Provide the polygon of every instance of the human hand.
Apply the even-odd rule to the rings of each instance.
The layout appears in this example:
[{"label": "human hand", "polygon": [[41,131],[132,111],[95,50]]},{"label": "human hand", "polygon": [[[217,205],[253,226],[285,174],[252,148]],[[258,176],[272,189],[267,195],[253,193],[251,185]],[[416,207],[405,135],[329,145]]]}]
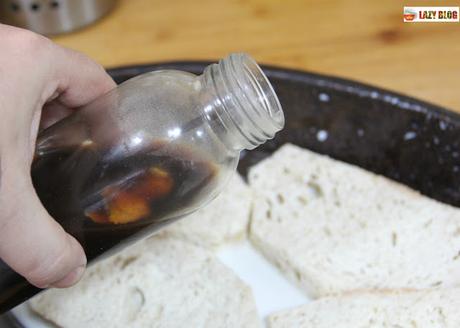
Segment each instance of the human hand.
[{"label": "human hand", "polygon": [[47,125],[61,118],[74,108],[84,105],[100,95],[115,87],[115,83],[105,72],[101,66],[79,53],[60,47],[43,37],[28,31],[0,24],[0,203],[0,258],[16,271],[37,287],[67,287],[77,282],[83,274],[86,263],[86,257],[80,244],[71,236],[50,216],[42,205],[33,187],[30,171],[34,152],[36,137],[40,125]]}]

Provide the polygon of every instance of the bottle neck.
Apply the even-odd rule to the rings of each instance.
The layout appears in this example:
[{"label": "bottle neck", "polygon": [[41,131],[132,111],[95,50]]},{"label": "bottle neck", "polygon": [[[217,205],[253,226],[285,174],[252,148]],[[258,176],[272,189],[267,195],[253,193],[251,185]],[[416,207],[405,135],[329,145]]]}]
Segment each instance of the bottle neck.
[{"label": "bottle neck", "polygon": [[282,129],[284,125],[284,115],[279,101],[268,79],[254,60],[245,54],[232,54],[218,63],[207,67],[202,77],[206,97],[204,109],[206,118],[229,149],[236,151],[254,149],[259,145],[274,137],[275,133]]}]

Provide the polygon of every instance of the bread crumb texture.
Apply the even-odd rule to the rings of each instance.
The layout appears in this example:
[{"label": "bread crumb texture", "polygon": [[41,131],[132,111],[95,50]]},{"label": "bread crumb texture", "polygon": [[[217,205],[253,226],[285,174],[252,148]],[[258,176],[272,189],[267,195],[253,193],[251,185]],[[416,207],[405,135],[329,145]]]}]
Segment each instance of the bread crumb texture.
[{"label": "bread crumb texture", "polygon": [[293,309],[279,312],[268,317],[268,327],[273,328],[352,328],[369,328],[456,328],[460,327],[460,318],[458,311],[460,304],[460,289],[453,288],[449,290],[437,290],[413,292],[391,293],[367,293],[336,297],[327,297]]},{"label": "bread crumb texture", "polygon": [[287,143],[271,156],[253,167],[249,173],[249,184],[255,195],[250,230],[251,241],[277,266],[293,281],[303,288],[309,296],[318,297],[354,290],[385,289],[421,289],[460,286],[460,210],[428,198],[402,185],[354,166],[309,151]]},{"label": "bread crumb texture", "polygon": [[82,281],[75,286],[68,289],[52,289],[37,296],[30,301],[31,308],[46,319],[61,327],[244,327],[260,327],[260,323],[251,291],[233,272],[217,260],[211,252],[186,242],[171,238],[162,238],[154,237],[133,246],[114,256],[100,262],[88,269]]},{"label": "bread crumb texture", "polygon": [[239,174],[234,174],[225,189],[213,200],[209,204],[188,216],[163,229],[160,235],[164,235],[181,238],[189,241],[197,245],[212,249],[216,249],[226,243],[246,238],[248,228],[250,211],[252,202],[252,194],[250,189]]}]

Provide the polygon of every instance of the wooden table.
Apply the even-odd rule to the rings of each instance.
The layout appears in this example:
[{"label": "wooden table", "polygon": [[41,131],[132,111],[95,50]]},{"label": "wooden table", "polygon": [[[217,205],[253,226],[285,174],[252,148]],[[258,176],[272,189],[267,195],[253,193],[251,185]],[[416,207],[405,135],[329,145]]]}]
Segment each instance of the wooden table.
[{"label": "wooden table", "polygon": [[[426,23],[410,24],[402,22],[403,2],[392,0],[343,1],[337,0],[287,1],[277,0],[210,0],[198,1],[176,0],[120,0],[116,9],[106,18],[94,25],[74,33],[53,38],[57,43],[82,51],[107,67],[150,62],[189,59],[217,59],[231,52],[244,51],[254,56],[259,62],[323,73],[362,81],[407,94],[460,111],[460,23]],[[406,5],[459,5],[458,1],[416,1],[407,1]]]}]

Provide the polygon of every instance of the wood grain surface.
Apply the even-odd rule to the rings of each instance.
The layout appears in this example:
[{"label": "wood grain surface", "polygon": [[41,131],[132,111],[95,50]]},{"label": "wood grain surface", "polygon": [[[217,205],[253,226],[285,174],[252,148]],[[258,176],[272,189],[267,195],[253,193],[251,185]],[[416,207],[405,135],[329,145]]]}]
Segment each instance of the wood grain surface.
[{"label": "wood grain surface", "polygon": [[460,23],[402,23],[403,5],[446,5],[459,6],[460,1],[436,0],[426,1],[368,0],[312,0],[308,1],[270,0],[208,0],[198,1],[176,0],[120,0],[111,14],[96,24],[73,33],[53,38],[59,44],[84,52],[107,67],[132,64],[174,60],[217,59],[231,52],[244,51],[249,53],[262,63],[306,70],[358,80],[410,95],[460,112]]}]

